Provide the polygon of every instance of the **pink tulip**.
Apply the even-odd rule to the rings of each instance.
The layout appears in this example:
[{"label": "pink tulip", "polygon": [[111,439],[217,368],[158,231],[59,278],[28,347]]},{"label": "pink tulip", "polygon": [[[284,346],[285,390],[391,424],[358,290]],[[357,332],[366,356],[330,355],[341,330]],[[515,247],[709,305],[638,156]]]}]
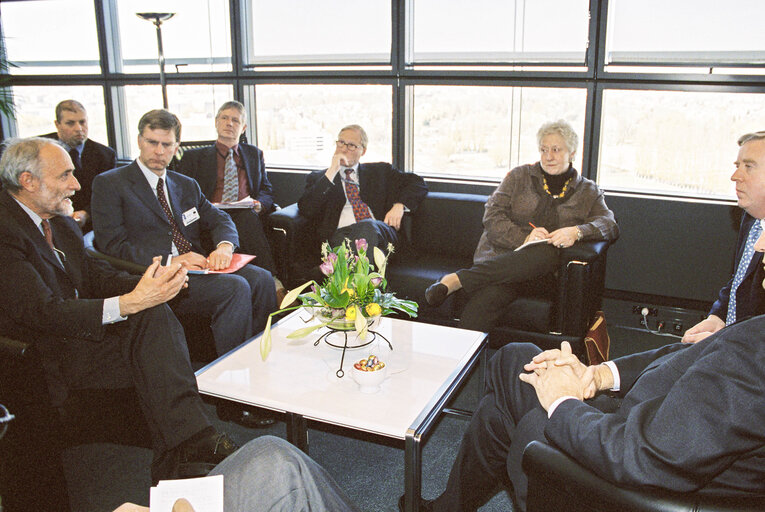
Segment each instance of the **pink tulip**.
[{"label": "pink tulip", "polygon": [[368,247],[367,241],[364,238],[355,240],[355,243],[357,251],[366,251]]},{"label": "pink tulip", "polygon": [[370,279],[370,280],[374,287],[379,287],[382,282],[382,278],[380,277],[374,277]]},{"label": "pink tulip", "polygon": [[320,265],[320,269],[323,274],[327,276],[331,275],[333,273],[334,269],[334,264],[329,261],[325,261]]}]

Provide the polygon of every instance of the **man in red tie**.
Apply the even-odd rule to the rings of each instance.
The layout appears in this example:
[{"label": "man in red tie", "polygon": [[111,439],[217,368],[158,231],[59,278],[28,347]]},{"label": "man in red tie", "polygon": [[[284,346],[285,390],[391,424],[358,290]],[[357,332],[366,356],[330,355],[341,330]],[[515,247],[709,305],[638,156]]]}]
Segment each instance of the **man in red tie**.
[{"label": "man in red tie", "polygon": [[413,173],[402,172],[383,162],[362,164],[358,161],[366,153],[368,141],[367,134],[361,126],[355,124],[344,127],[339,133],[334,154],[330,165],[326,170],[313,172],[307,177],[305,190],[298,203],[300,213],[318,224],[317,231],[321,241],[328,240],[332,246],[339,245],[346,238],[353,240],[365,238],[369,245],[384,248],[390,243],[396,245],[399,240],[398,233],[404,213],[415,210],[427,194],[427,187],[423,179]]}]

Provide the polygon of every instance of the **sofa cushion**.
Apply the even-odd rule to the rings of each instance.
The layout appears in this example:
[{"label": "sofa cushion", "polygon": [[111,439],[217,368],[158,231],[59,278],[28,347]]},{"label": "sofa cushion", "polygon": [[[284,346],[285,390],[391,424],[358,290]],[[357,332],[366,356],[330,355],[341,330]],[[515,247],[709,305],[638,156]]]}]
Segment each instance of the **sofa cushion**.
[{"label": "sofa cushion", "polygon": [[437,255],[470,262],[483,230],[482,220],[487,196],[482,195],[429,192],[427,197],[413,215],[412,223],[411,246],[415,254],[426,255]]}]

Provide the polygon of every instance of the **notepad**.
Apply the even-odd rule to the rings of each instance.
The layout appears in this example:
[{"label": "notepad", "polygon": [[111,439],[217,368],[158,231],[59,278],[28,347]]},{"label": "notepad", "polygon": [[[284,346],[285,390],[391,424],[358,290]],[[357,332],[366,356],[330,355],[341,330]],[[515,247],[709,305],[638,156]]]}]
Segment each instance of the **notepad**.
[{"label": "notepad", "polygon": [[160,481],[157,486],[150,489],[150,512],[172,512],[174,503],[180,498],[186,499],[192,506],[195,512],[224,512],[224,479],[223,475],[216,475],[207,477],[186,479]]},{"label": "notepad", "polygon": [[526,247],[538,244],[544,243],[548,243],[550,239],[540,239],[536,240],[531,240],[516,248],[514,251],[518,251]]}]

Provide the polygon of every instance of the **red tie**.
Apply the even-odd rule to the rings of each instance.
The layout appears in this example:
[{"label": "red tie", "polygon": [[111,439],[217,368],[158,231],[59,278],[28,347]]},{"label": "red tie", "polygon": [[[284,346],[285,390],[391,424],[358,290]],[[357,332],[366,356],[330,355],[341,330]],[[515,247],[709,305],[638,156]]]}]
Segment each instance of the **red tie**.
[{"label": "red tie", "polygon": [[351,204],[356,222],[359,222],[365,219],[368,219],[372,217],[367,204],[360,198],[358,186],[349,180],[354,169],[346,169],[345,172],[346,176],[346,180],[344,181],[345,189],[348,200]]},{"label": "red tie", "polygon": [[43,230],[44,236],[51,250],[56,251],[53,240],[52,232],[49,221],[46,219],[42,219],[41,223]]},{"label": "red tie", "polygon": [[184,254],[192,251],[191,243],[184,237],[175,221],[164,193],[164,180],[160,178],[157,184],[157,197],[162,208],[171,226],[173,242],[178,250],[179,254]]}]

